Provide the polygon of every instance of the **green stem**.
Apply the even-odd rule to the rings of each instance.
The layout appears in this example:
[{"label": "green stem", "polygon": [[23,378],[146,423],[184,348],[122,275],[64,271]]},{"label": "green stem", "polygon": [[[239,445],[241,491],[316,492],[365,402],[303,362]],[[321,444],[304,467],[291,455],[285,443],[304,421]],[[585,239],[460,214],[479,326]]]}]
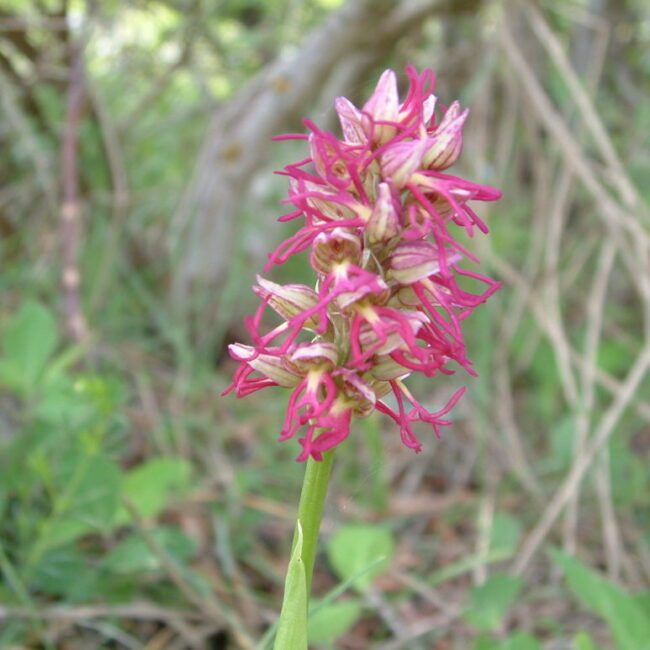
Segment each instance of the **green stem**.
[{"label": "green stem", "polygon": [[[319,532],[325,505],[333,461],[334,452],[330,451],[323,454],[323,461],[314,461],[311,457],[307,462],[300,499],[298,511],[298,519],[302,527],[303,538],[302,557],[305,569],[307,595],[310,595],[313,570],[318,543]],[[292,550],[296,543],[296,535],[294,535]]]},{"label": "green stem", "polygon": [[[332,468],[333,452],[324,453],[322,461],[317,462],[310,458],[307,462],[298,510],[298,517],[292,547],[291,557],[287,571],[282,609],[277,625],[277,632],[275,637],[274,650],[307,650],[307,622],[312,578],[320,527]],[[265,648],[265,639],[260,646]]]}]

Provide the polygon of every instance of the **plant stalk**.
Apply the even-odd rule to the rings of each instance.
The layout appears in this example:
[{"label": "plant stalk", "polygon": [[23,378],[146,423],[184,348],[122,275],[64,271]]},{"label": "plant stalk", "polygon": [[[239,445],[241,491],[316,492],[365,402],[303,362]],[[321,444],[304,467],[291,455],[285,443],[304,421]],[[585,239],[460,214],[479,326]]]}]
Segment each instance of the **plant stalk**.
[{"label": "plant stalk", "polygon": [[[334,452],[332,450],[323,454],[323,461],[316,461],[311,458],[307,461],[298,510],[298,519],[302,527],[303,538],[302,557],[305,566],[306,586],[307,595],[310,595],[314,563],[318,545],[319,533],[332,469]],[[296,543],[296,533],[294,535],[292,551]]]},{"label": "plant stalk", "polygon": [[[274,650],[308,650],[307,624],[311,586],[320,527],[324,510],[333,461],[333,450],[323,454],[323,460],[317,462],[311,458],[307,461],[298,510],[298,517],[292,545],[291,558],[287,571],[282,609],[277,625],[274,646]],[[261,647],[265,647],[264,641]]]}]

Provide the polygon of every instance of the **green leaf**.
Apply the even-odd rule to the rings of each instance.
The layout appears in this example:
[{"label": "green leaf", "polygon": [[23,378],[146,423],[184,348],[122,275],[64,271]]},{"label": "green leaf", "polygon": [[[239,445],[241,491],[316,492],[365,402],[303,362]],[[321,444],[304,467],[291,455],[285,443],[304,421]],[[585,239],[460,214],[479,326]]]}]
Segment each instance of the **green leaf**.
[{"label": "green leaf", "polygon": [[619,650],[650,650],[650,620],[633,596],[628,595],[618,587],[584,565],[576,559],[556,549],[550,551],[554,560],[563,570],[571,590],[582,604],[607,622]]},{"label": "green leaf", "polygon": [[[134,532],[120,542],[104,559],[101,565],[103,569],[116,573],[128,574],[158,571],[162,568],[159,557],[154,554],[140,533]],[[197,550],[196,542],[177,529],[166,527],[161,527],[151,531],[152,536],[164,552],[178,562],[184,562],[193,556]]]},{"label": "green leaf", "polygon": [[648,618],[650,618],[650,590],[646,590],[641,592],[634,595],[634,600],[645,613]]},{"label": "green leaf", "polygon": [[57,346],[58,336],[56,321],[50,312],[39,303],[30,301],[24,304],[13,317],[2,339],[3,357],[0,361],[0,380],[21,393],[30,394],[37,386],[42,376],[48,361]]},{"label": "green leaf", "polygon": [[41,550],[55,547],[72,541],[87,533],[109,530],[117,508],[122,477],[119,465],[102,455],[89,458],[81,458],[73,468],[71,477],[62,494],[57,495],[57,502],[55,506],[55,517],[45,526],[38,544]]},{"label": "green leaf", "polygon": [[73,546],[66,546],[47,551],[33,570],[30,586],[48,595],[72,598],[76,591],[78,581],[87,577],[88,568],[83,558]]},{"label": "green leaf", "polygon": [[474,588],[471,594],[470,605],[464,616],[469,623],[480,630],[492,631],[499,628],[508,609],[520,593],[523,583],[520,577],[497,574],[490,577],[484,584]]},{"label": "green leaf", "polygon": [[363,610],[362,604],[355,600],[348,600],[329,604],[318,609],[314,614],[310,614],[308,622],[308,636],[310,643],[332,643],[347,632],[361,617]]},{"label": "green leaf", "polygon": [[[327,545],[327,554],[330,564],[340,579],[347,580],[356,575],[361,574],[352,585],[359,590],[367,589],[372,583],[374,579],[390,565],[395,549],[393,537],[390,531],[382,527],[364,524],[354,524],[342,527],[330,539]],[[370,571],[364,571],[372,564],[376,565]]]},{"label": "green leaf", "polygon": [[574,638],[574,650],[597,650],[596,646],[589,635],[585,632],[581,632]]},{"label": "green leaf", "polygon": [[33,410],[34,415],[41,421],[56,428],[64,434],[71,434],[76,429],[91,421],[96,412],[94,406],[77,393],[72,382],[62,378],[57,381],[48,381],[47,389],[42,392]]},{"label": "green leaf", "polygon": [[308,596],[306,588],[306,579],[304,563],[302,559],[303,535],[301,524],[297,521],[296,530],[296,540],[289,563],[285,583],[285,589],[278,629],[274,645],[274,650],[308,650],[307,633],[307,610]]},{"label": "green leaf", "polygon": [[[141,515],[146,518],[155,518],[167,507],[172,498],[184,493],[190,485],[191,467],[187,461],[181,458],[160,457],[149,460],[127,473],[123,483],[123,496],[129,499]],[[126,509],[122,506],[118,511],[116,525],[122,525],[129,522],[131,518]]]}]

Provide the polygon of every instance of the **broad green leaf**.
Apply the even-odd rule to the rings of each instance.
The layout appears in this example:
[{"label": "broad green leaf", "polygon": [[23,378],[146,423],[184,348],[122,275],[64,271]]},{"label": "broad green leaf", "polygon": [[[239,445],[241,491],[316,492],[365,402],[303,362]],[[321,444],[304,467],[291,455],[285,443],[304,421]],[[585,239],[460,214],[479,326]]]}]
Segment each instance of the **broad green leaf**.
[{"label": "broad green leaf", "polygon": [[117,464],[102,455],[90,458],[81,458],[73,469],[69,482],[62,493],[57,496],[54,518],[45,525],[38,543],[40,550],[52,548],[70,542],[87,533],[108,530],[114,518],[120,494],[121,470]]},{"label": "broad green leaf", "polygon": [[378,558],[377,560],[349,578],[340,583],[326,594],[323,598],[318,600],[317,604],[310,608],[310,615],[314,615],[323,607],[333,604],[336,599],[347,591],[356,581],[359,577],[373,570],[375,566],[376,566],[383,562],[383,558]]},{"label": "broad green leaf", "polygon": [[581,632],[574,638],[574,650],[597,650],[596,646],[589,635],[585,632]]},{"label": "broad green leaf", "polygon": [[78,394],[72,382],[62,378],[57,382],[48,382],[47,389],[42,392],[33,410],[34,415],[42,422],[50,425],[63,433],[71,433],[76,429],[91,421],[96,412],[94,405]]},{"label": "broad green leaf", "polygon": [[523,585],[522,579],[518,577],[497,574],[490,577],[484,584],[474,588],[471,594],[470,605],[464,616],[467,621],[479,630],[491,631],[497,629],[501,624],[510,606],[516,599]]},{"label": "broad green leaf", "polygon": [[47,551],[33,570],[30,583],[32,587],[52,596],[65,596],[69,598],[73,597],[78,581],[87,577],[88,568],[82,555],[72,546],[65,546]]},{"label": "broad green leaf", "polygon": [[13,317],[2,339],[3,356],[0,360],[0,380],[22,393],[29,394],[36,388],[48,361],[57,346],[58,336],[56,321],[50,312],[39,303],[31,301],[24,304]]},{"label": "broad green leaf", "polygon": [[[129,499],[142,516],[148,518],[154,518],[165,510],[172,498],[186,491],[190,485],[191,468],[190,464],[182,458],[161,457],[149,460],[128,472],[123,483],[123,496]],[[132,518],[123,506],[118,511],[116,525],[122,525],[128,522]]]},{"label": "broad green leaf", "polygon": [[583,605],[607,621],[619,650],[650,650],[650,619],[635,599],[576,559],[558,550],[551,551],[554,560],[563,570],[570,588],[574,594]]},{"label": "broad green leaf", "polygon": [[314,614],[310,614],[308,622],[308,638],[310,643],[332,643],[345,634],[361,617],[363,610],[362,604],[354,599],[329,604],[319,608]]},{"label": "broad green leaf", "polygon": [[[104,559],[101,565],[103,569],[116,573],[129,574],[157,571],[161,569],[161,560],[152,550],[140,533],[134,532],[117,544]],[[180,531],[169,527],[161,527],[151,531],[152,536],[163,551],[169,556],[178,562],[184,562],[193,556],[197,551],[196,543]]]},{"label": "broad green leaf", "polygon": [[634,595],[634,600],[645,613],[648,618],[650,618],[650,590],[646,590],[641,592]]},{"label": "broad green leaf", "polygon": [[296,540],[289,563],[285,583],[285,589],[281,613],[274,645],[274,650],[307,650],[308,646],[307,638],[307,618],[308,596],[306,586],[306,579],[304,563],[302,559],[303,535],[301,524],[297,521],[296,532]]},{"label": "broad green leaf", "polygon": [[[393,537],[390,531],[383,527],[364,524],[352,524],[343,527],[332,536],[327,545],[327,554],[329,561],[339,578],[346,580],[361,573],[352,585],[359,590],[367,589],[372,583],[374,579],[390,565],[395,549]],[[374,569],[363,571],[374,563]]]}]

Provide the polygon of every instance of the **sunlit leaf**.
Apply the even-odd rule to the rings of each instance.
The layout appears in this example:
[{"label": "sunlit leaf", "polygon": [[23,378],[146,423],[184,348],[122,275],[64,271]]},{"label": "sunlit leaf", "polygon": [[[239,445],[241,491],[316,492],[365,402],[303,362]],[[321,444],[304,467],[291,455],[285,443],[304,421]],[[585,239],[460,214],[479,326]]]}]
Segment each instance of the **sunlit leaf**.
[{"label": "sunlit leaf", "polygon": [[44,372],[47,363],[57,345],[58,335],[56,322],[52,314],[39,303],[31,301],[25,303],[12,318],[2,338],[2,356],[0,360],[0,381],[23,393],[29,394],[35,389]]},{"label": "sunlit leaf", "polygon": [[587,608],[607,621],[619,650],[650,650],[650,620],[634,597],[624,592],[617,586],[587,567],[578,560],[559,550],[553,550],[551,554],[554,560],[563,570],[570,588],[579,601]]},{"label": "sunlit leaf", "polygon": [[[395,551],[395,545],[391,532],[383,527],[364,524],[351,524],[341,528],[331,537],[327,545],[327,555],[332,567],[341,580],[346,580],[358,574],[362,574],[354,581],[353,586],[361,590],[365,589],[371,585],[375,577],[379,575],[389,566]],[[365,569],[374,563],[374,568],[363,573]]]},{"label": "sunlit leaf", "polygon": [[326,605],[318,609],[316,613],[310,614],[308,622],[308,636],[310,643],[332,643],[345,634],[361,617],[363,610],[362,604],[354,600],[347,600]]},{"label": "sunlit leaf", "polygon": [[[146,518],[154,518],[164,510],[172,499],[184,493],[190,485],[191,467],[187,461],[181,458],[161,457],[151,459],[131,470],[126,474],[123,484],[123,496],[129,499],[140,515]],[[120,525],[130,521],[130,515],[122,505],[118,511],[116,523]]]}]

